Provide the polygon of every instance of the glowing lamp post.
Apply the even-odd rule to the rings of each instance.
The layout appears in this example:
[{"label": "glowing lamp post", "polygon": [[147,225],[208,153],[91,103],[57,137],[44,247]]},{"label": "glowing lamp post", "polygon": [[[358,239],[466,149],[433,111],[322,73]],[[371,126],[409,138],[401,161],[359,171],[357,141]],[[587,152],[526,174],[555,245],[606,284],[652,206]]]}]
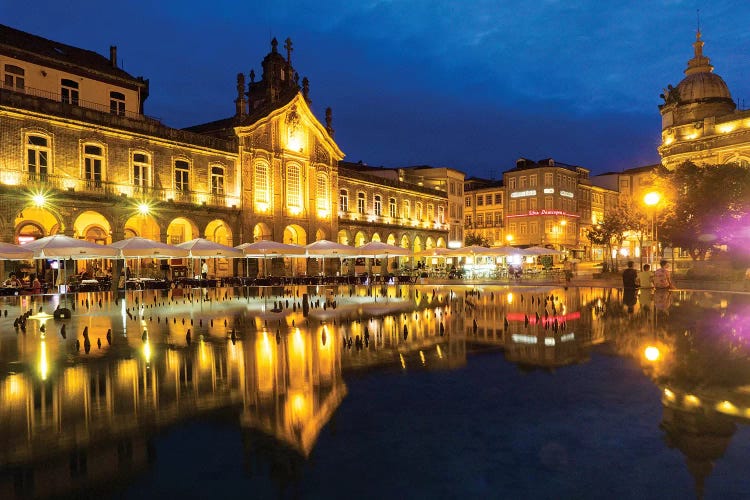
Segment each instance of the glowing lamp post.
[{"label": "glowing lamp post", "polygon": [[658,229],[655,223],[655,218],[656,208],[661,199],[661,194],[655,191],[647,193],[644,197],[644,203],[652,209],[651,214],[651,224],[652,248],[650,262],[654,264],[654,254],[658,252],[658,236],[657,231]]}]

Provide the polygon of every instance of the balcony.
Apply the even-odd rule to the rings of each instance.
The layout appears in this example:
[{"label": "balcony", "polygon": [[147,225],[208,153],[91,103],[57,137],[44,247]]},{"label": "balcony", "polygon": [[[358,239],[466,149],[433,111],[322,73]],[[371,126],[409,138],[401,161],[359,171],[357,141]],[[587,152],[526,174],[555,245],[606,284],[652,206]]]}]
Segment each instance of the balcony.
[{"label": "balcony", "polygon": [[167,189],[149,186],[142,186],[91,179],[78,179],[68,176],[54,175],[45,173],[13,172],[5,171],[0,176],[0,185],[19,187],[23,186],[31,192],[48,192],[52,191],[73,192],[82,196],[91,196],[97,198],[132,197],[140,199],[147,199],[159,202],[170,202],[189,205],[204,205],[216,207],[230,207],[239,205],[239,199],[233,196],[194,191]]},{"label": "balcony", "polygon": [[394,218],[389,216],[371,214],[369,213],[361,214],[357,212],[339,212],[338,217],[340,221],[354,221],[386,226],[396,226],[406,228],[421,228],[434,230],[447,231],[450,226],[446,223],[441,223],[437,221],[431,222],[424,220],[418,220],[414,218],[410,219],[399,217]]}]

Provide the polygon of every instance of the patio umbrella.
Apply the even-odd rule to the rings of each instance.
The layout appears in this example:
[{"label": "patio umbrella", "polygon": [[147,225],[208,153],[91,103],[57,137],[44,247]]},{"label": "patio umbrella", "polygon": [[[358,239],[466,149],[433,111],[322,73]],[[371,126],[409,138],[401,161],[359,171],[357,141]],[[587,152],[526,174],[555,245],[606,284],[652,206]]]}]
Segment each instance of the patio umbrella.
[{"label": "patio umbrella", "polygon": [[[69,259],[79,260],[83,259],[114,258],[117,256],[118,250],[106,245],[102,245],[60,234],[47,236],[25,244],[22,248],[32,251],[35,259],[57,259],[59,269],[59,261]],[[64,284],[64,276],[61,284]]]},{"label": "patio umbrella", "polygon": [[438,248],[434,248],[422,250],[414,253],[415,256],[424,257],[450,257],[454,255],[451,252],[454,250],[446,248],[440,247]]},{"label": "patio umbrella", "polygon": [[498,257],[516,255],[526,255],[525,250],[516,247],[508,246],[502,246],[498,247],[490,247],[485,255],[489,255]]},{"label": "patio umbrella", "polygon": [[354,257],[357,253],[357,249],[351,246],[338,243],[327,240],[320,240],[305,246],[306,256],[316,258],[323,258],[323,270],[325,267],[325,257],[338,257],[340,260],[346,257]]},{"label": "patio umbrella", "polygon": [[456,256],[464,256],[462,257],[481,255],[490,255],[487,253],[490,249],[488,247],[473,245],[471,246],[458,248],[449,250],[447,255]]},{"label": "patio umbrella", "polygon": [[168,259],[166,258],[183,258],[188,256],[188,251],[175,246],[160,242],[141,237],[133,237],[113,243],[110,246],[119,250],[118,257],[124,260],[132,258],[138,259],[138,264],[140,268],[140,258]]},{"label": "patio umbrella", "polygon": [[358,253],[357,255],[361,257],[378,258],[385,258],[385,268],[387,273],[388,267],[388,260],[389,256],[393,256],[397,257],[402,256],[412,256],[413,252],[409,249],[381,242],[373,241],[356,248]]},{"label": "patio umbrella", "polygon": [[534,246],[524,249],[527,255],[533,255],[537,256],[546,255],[563,255],[564,252],[557,250],[538,246]]},{"label": "patio umbrella", "polygon": [[244,243],[234,248],[242,250],[246,258],[260,258],[264,259],[264,266],[266,270],[265,274],[268,275],[267,268],[267,263],[265,259],[277,257],[293,257],[304,256],[305,252],[305,248],[299,245],[287,244],[270,240],[260,240],[253,243]]},{"label": "patio umbrella", "polygon": [[0,260],[30,260],[34,258],[34,252],[24,247],[8,243],[0,242]]},{"label": "patio umbrella", "polygon": [[202,238],[197,238],[174,246],[189,251],[188,256],[192,259],[199,258],[239,258],[243,257],[243,251],[224,245]]}]

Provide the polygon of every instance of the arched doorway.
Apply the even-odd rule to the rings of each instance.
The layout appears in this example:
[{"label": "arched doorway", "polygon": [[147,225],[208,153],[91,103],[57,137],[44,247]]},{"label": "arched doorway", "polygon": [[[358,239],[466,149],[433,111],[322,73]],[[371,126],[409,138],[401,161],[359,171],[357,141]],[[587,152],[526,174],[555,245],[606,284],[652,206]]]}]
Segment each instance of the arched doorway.
[{"label": "arched doorway", "polygon": [[[215,219],[208,223],[205,230],[205,238],[209,240],[229,247],[233,246],[233,237],[231,229],[222,219]],[[228,276],[232,274],[231,259],[223,258],[208,259],[209,270],[209,274],[217,277]]]},{"label": "arched doorway", "polygon": [[423,247],[421,238],[419,236],[415,236],[413,244],[413,251],[416,253],[422,251]]},{"label": "arched doorway", "polygon": [[446,246],[446,242],[444,238],[443,237],[439,237],[437,241],[437,248],[445,248]]},{"label": "arched doorway", "polygon": [[[300,245],[303,246],[307,244],[307,238],[305,230],[300,226],[296,224],[288,225],[284,230],[283,243]],[[306,264],[305,259],[299,258],[285,258],[284,263],[287,273],[297,275],[306,273]]]},{"label": "arched doorway", "polygon": [[350,245],[352,240],[351,237],[350,232],[347,230],[343,229],[338,231],[338,243],[346,245]]},{"label": "arched doorway", "polygon": [[434,239],[431,237],[427,237],[425,243],[425,249],[429,250],[435,247]]},{"label": "arched doorway", "polygon": [[[408,236],[405,233],[403,236],[402,234],[400,245],[402,248],[409,249],[411,245],[410,246],[410,241]],[[401,257],[400,260],[400,264],[405,267],[408,263],[410,258],[408,257]]]},{"label": "arched doorway", "polygon": [[157,222],[153,216],[149,215],[138,214],[131,217],[127,220],[124,226],[124,233],[126,238],[134,236],[138,236],[156,241],[161,241],[160,228]]},{"label": "arched doorway", "polygon": [[175,245],[181,243],[197,238],[200,234],[197,226],[193,221],[186,218],[179,217],[172,220],[167,228],[167,243]]},{"label": "arched doorway", "polygon": [[19,213],[14,222],[14,243],[23,244],[45,236],[56,234],[60,231],[61,225],[59,219],[51,212],[43,208],[33,207],[26,207]]},{"label": "arched doorway", "polygon": [[354,241],[354,245],[355,247],[359,247],[367,243],[367,239],[366,235],[362,232],[361,231],[356,233]]},{"label": "arched doorway", "polygon": [[268,240],[272,240],[272,234],[271,230],[267,224],[261,222],[255,225],[253,229],[253,242]]},{"label": "arched doorway", "polygon": [[390,245],[396,245],[396,239],[395,235],[391,233],[392,234],[389,234],[387,238],[386,243]]},{"label": "arched doorway", "polygon": [[377,232],[373,234],[371,240],[373,242],[381,242],[381,238],[379,234]]},{"label": "arched doorway", "polygon": [[[109,222],[101,213],[94,211],[83,211],[76,219],[73,225],[75,237],[94,243],[104,245],[112,243],[111,230],[111,226]],[[108,259],[97,259],[95,260],[81,260],[77,262],[77,270],[89,272],[92,277],[102,277],[106,274],[111,274],[111,261]]]},{"label": "arched doorway", "polygon": [[322,229],[318,229],[316,232],[316,241],[327,239],[325,231]]}]

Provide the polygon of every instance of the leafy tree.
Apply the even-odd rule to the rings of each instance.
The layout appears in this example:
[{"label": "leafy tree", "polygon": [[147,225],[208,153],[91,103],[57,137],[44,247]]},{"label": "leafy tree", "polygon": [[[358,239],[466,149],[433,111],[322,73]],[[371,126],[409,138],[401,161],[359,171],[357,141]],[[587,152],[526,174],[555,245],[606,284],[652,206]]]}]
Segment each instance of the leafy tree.
[{"label": "leafy tree", "polygon": [[473,246],[473,245],[489,247],[491,244],[488,238],[479,233],[473,232],[474,231],[466,233],[464,242],[465,246]]},{"label": "leafy tree", "polygon": [[671,172],[659,173],[658,184],[665,198],[664,207],[659,209],[659,231],[660,239],[675,247],[679,247],[688,251],[694,260],[703,260],[711,249],[717,245],[732,244],[734,236],[741,228],[742,222],[750,211],[750,168],[736,164],[708,165],[698,166],[687,161]]}]

